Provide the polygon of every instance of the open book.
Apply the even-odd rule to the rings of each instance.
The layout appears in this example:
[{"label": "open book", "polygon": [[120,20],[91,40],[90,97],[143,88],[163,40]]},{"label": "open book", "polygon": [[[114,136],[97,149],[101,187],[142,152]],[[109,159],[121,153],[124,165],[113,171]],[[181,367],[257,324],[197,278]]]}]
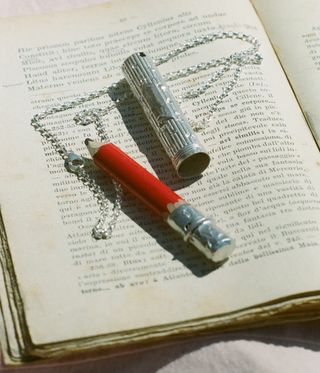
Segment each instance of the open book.
[{"label": "open book", "polygon": [[[224,0],[178,1],[120,0],[85,9],[47,15],[0,20],[1,71],[1,177],[0,196],[1,218],[1,345],[5,363],[14,364],[100,350],[104,351],[175,339],[181,336],[320,317],[320,286],[319,266],[320,256],[319,172],[320,160],[315,138],[319,138],[320,111],[317,90],[320,85],[319,59],[320,26],[316,17],[320,10],[318,1],[270,1]],[[120,217],[111,239],[98,241],[91,237],[91,229],[98,215],[98,207],[90,191],[72,174],[66,172],[63,161],[49,143],[32,128],[30,121],[35,114],[116,82],[123,77],[120,67],[124,59],[134,52],[143,51],[156,58],[193,38],[217,31],[242,32],[256,37],[261,43],[262,64],[245,66],[238,84],[198,136],[214,158],[201,179],[179,180],[145,118],[138,109],[136,120],[130,110],[114,111],[107,118],[106,125],[112,141],[204,213],[213,217],[221,227],[236,239],[237,247],[230,259],[219,268],[214,268],[130,195],[125,195]],[[81,108],[54,114],[44,122],[65,146],[89,158],[84,143],[86,137],[98,138],[94,128],[76,126],[72,118]],[[244,48],[243,42],[235,40],[220,40],[180,56],[159,69],[164,73],[195,63],[227,55]],[[183,109],[196,119],[208,110],[208,106],[232,76],[232,72],[199,98],[183,103]],[[205,78],[206,70],[199,78],[190,77],[171,85],[175,94]],[[114,199],[110,181],[94,170],[110,201]],[[108,105],[111,99],[104,96],[84,107]],[[301,13],[310,21],[302,22]]]}]

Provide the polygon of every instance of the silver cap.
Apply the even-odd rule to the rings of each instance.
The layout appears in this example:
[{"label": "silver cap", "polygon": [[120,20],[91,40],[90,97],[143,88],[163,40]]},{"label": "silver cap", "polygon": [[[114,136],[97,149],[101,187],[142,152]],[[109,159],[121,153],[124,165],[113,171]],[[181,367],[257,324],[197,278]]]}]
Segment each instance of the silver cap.
[{"label": "silver cap", "polygon": [[144,52],[136,53],[127,58],[123,64],[122,69],[133,93],[140,103],[149,121],[180,177],[192,177],[201,174],[207,167],[210,161],[210,156],[199,141],[189,124],[178,103],[174,97],[162,76],[150,57],[149,58]]},{"label": "silver cap", "polygon": [[235,241],[214,224],[213,220],[206,217],[200,212],[194,208],[188,203],[177,205],[167,218],[167,223],[184,238],[184,240],[192,244],[199,250],[209,259],[216,263],[220,262],[229,257],[235,247]]}]

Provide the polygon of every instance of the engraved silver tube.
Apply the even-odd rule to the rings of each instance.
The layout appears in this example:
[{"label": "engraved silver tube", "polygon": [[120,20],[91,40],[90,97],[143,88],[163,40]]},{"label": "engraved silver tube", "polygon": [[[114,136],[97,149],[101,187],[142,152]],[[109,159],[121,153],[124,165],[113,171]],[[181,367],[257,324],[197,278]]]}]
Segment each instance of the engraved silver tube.
[{"label": "engraved silver tube", "polygon": [[182,112],[180,107],[151,58],[141,51],[132,55],[126,59],[122,66],[122,69],[131,89],[141,105],[155,132],[172,162],[179,176],[183,178],[196,176],[201,174],[206,168],[210,161],[210,157],[204,148],[200,143]]}]

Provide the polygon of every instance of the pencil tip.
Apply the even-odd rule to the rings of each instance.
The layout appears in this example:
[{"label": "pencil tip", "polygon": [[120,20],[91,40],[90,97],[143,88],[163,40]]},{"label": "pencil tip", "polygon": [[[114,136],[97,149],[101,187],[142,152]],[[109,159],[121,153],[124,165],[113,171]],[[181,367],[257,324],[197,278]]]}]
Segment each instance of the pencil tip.
[{"label": "pencil tip", "polygon": [[92,157],[97,151],[98,151],[101,145],[104,145],[100,142],[96,141],[89,138],[88,138],[86,139],[85,140],[85,145],[87,146],[88,150]]},{"label": "pencil tip", "polygon": [[85,141],[85,145],[88,145],[90,141],[91,143],[93,140],[89,138],[86,138]]}]

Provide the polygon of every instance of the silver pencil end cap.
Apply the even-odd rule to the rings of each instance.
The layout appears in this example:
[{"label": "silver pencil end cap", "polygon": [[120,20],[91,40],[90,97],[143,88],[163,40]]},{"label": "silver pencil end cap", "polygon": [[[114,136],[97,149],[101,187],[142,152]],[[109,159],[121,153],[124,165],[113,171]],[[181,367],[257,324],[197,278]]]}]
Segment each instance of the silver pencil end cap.
[{"label": "silver pencil end cap", "polygon": [[196,227],[190,235],[188,241],[200,250],[209,259],[217,263],[223,261],[229,257],[235,248],[235,241],[231,237],[224,233],[221,229],[214,225],[211,219],[204,220],[197,228]]},{"label": "silver pencil end cap", "polygon": [[223,231],[215,225],[213,221],[205,216],[200,212],[187,203],[183,204],[180,204],[173,209],[167,219],[168,224],[183,237],[185,241],[189,242],[205,255],[210,260],[216,263],[222,262],[230,256],[235,247],[235,241]]}]

